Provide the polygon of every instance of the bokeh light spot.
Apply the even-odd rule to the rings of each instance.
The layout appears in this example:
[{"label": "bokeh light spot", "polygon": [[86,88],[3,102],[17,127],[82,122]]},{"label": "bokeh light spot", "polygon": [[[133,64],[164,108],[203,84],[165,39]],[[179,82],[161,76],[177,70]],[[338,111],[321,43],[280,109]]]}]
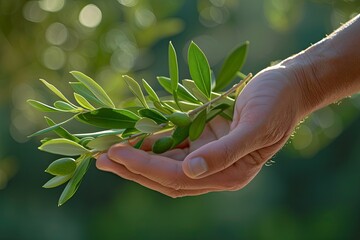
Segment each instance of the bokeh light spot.
[{"label": "bokeh light spot", "polygon": [[62,44],[67,40],[68,36],[68,31],[65,25],[57,22],[52,24],[47,28],[46,33],[46,40],[51,44],[56,45],[60,45]]},{"label": "bokeh light spot", "polygon": [[55,12],[59,11],[63,8],[65,4],[65,0],[40,0],[39,3],[39,5],[41,8],[42,9],[49,12]]},{"label": "bokeh light spot", "polygon": [[43,63],[48,69],[55,70],[61,69],[64,66],[66,58],[64,51],[58,47],[53,46],[46,49],[43,55]]},{"label": "bokeh light spot", "polygon": [[140,8],[136,10],[135,15],[135,19],[138,26],[142,28],[145,28],[150,26],[156,22],[156,18],[153,12],[148,9],[144,8]]},{"label": "bokeh light spot", "polygon": [[135,6],[138,2],[138,0],[117,0],[119,3],[127,7],[131,7]]},{"label": "bokeh light spot", "polygon": [[26,3],[23,8],[23,15],[26,20],[33,22],[40,22],[44,20],[47,15],[47,13],[40,8],[38,2],[36,1],[30,1]]},{"label": "bokeh light spot", "polygon": [[101,11],[96,5],[92,4],[88,4],[82,9],[79,15],[79,20],[82,25],[86,27],[93,28],[97,27],[100,23],[102,19],[102,13]]}]

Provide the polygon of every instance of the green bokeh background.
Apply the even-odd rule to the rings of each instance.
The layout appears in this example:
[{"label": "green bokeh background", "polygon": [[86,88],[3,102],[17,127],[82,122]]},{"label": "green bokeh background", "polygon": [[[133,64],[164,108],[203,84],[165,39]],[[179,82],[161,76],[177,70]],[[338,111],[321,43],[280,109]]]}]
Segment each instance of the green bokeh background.
[{"label": "green bokeh background", "polygon": [[[263,239],[360,239],[360,116],[360,96],[356,95],[316,112],[303,123],[283,150],[274,157],[275,164],[265,168],[245,189],[235,192],[213,193],[202,196],[172,199],[107,173],[98,171],[93,164],[76,196],[59,209],[56,205],[61,189],[46,190],[41,187],[50,177],[42,171],[57,157],[37,151],[39,139],[27,139],[27,135],[45,126],[43,115],[26,105],[26,99],[31,98],[49,102],[55,99],[37,80],[43,78],[59,87],[67,96],[71,94],[68,82],[72,80],[69,71],[74,70],[82,71],[93,77],[106,88],[118,103],[131,97],[120,77],[126,72],[139,80],[143,77],[162,93],[155,79],[156,75],[167,75],[167,44],[171,39],[178,51],[182,79],[189,76],[186,66],[186,49],[192,39],[204,50],[215,73],[229,50],[247,39],[251,42],[248,60],[242,71],[255,73],[276,61],[283,59],[308,47],[360,12],[360,2],[356,0],[241,0],[122,0],[94,1],[46,0],[35,1],[15,0],[0,0],[0,239]],[[82,126],[70,126],[71,130],[86,131]],[[53,115],[58,121],[62,116]]]}]

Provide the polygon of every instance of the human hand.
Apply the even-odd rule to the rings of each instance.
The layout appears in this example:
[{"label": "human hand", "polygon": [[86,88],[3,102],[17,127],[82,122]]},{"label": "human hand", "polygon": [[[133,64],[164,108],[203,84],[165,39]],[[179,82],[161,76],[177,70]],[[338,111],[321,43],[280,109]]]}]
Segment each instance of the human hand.
[{"label": "human hand", "polygon": [[172,150],[160,155],[156,155],[150,152],[149,144],[145,143],[141,151],[125,144],[118,144],[110,148],[108,152],[99,156],[97,160],[97,168],[111,172],[169,196],[174,197],[203,194],[214,191],[232,191],[241,189],[255,177],[265,163],[285,144],[297,124],[304,115],[302,111],[302,102],[297,83],[295,74],[279,65],[264,70],[254,77],[237,99],[232,124],[220,117],[213,119],[206,127],[201,137],[195,141],[182,144],[180,148]]}]

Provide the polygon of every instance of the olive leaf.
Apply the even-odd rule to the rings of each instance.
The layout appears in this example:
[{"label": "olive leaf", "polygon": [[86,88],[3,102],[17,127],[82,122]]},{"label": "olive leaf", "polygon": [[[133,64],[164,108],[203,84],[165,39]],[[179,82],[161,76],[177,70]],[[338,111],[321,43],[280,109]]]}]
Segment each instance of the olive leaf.
[{"label": "olive leaf", "polygon": [[81,112],[81,109],[77,108],[70,104],[66,102],[62,101],[57,101],[54,103],[54,107],[56,107],[56,108],[66,112],[75,112],[73,113],[79,112],[79,109]]},{"label": "olive leaf", "polygon": [[40,79],[41,82],[54,93],[60,98],[66,102],[70,104],[72,103],[62,94],[60,90],[59,90],[53,85],[49,83],[45,80],[44,79]]},{"label": "olive leaf", "polygon": [[[178,85],[177,93],[179,98],[180,99],[194,103],[199,103],[199,100],[190,93],[183,85],[179,84]],[[166,77],[160,76],[156,78],[158,79],[158,81],[163,88],[168,92],[171,94],[172,94],[171,79]]]},{"label": "olive leaf", "polygon": [[32,137],[47,133],[56,129],[60,126],[64,125],[64,124],[69,122],[75,118],[77,116],[75,115],[70,118],[62,122],[56,124],[44,129],[38,131],[34,133],[27,137]]},{"label": "olive leaf", "polygon": [[97,110],[77,115],[77,120],[97,127],[120,129],[134,127],[136,122],[141,118],[129,110],[122,109],[118,109],[102,108]]},{"label": "olive leaf", "polygon": [[75,159],[71,158],[60,158],[51,163],[45,171],[46,172],[48,173],[56,176],[61,175],[61,176],[73,174],[72,173],[75,171],[76,167]]},{"label": "olive leaf", "polygon": [[171,41],[169,43],[168,53],[169,65],[169,76],[170,74],[172,92],[176,93],[178,87],[179,77],[179,72],[178,68],[177,55],[174,47]]},{"label": "olive leaf", "polygon": [[155,121],[157,124],[166,123],[168,122],[168,120],[163,114],[158,111],[154,109],[142,109],[138,111],[138,112],[141,117],[146,117],[151,119]]},{"label": "olive leaf", "polygon": [[60,154],[66,156],[75,156],[90,152],[89,150],[85,148],[81,145],[75,142],[68,139],[62,138],[58,138],[56,139],[52,139],[42,144],[39,148],[39,150],[55,154]]},{"label": "olive leaf", "polygon": [[96,108],[89,103],[89,102],[86,98],[81,95],[77,93],[74,93],[74,97],[75,99],[79,104],[81,106],[86,109],[91,110],[95,110]]},{"label": "olive leaf", "polygon": [[56,108],[57,107],[53,107],[39,101],[34,100],[30,99],[26,101],[33,107],[40,111],[45,112],[64,112],[64,110]]},{"label": "olive leaf", "polygon": [[45,188],[52,188],[57,187],[65,183],[70,180],[70,179],[73,175],[74,174],[69,174],[67,175],[59,176],[55,176],[45,183],[42,187]]},{"label": "olive leaf", "polygon": [[145,117],[138,120],[135,125],[135,128],[141,132],[146,133],[153,133],[161,130],[163,128],[153,120],[149,118]]},{"label": "olive leaf", "polygon": [[[53,131],[60,137],[64,138],[77,142],[79,142],[79,138],[69,133],[67,130],[60,126],[58,126],[51,131]],[[48,125],[51,127],[55,125],[56,125],[56,123],[48,117],[45,116],[45,119]]]},{"label": "olive leaf", "polygon": [[218,91],[222,89],[228,85],[233,79],[236,75],[238,71],[240,71],[246,59],[249,42],[245,42],[245,43],[239,46],[234,50],[231,53],[226,59],[216,80],[216,85],[214,89],[214,91]]},{"label": "olive leaf", "polygon": [[90,157],[86,155],[83,157],[79,157],[79,162],[80,162],[73,175],[69,182],[67,184],[60,197],[58,202],[58,206],[61,206],[73,196],[77,190],[82,180],[90,165],[91,157]]},{"label": "olive leaf", "polygon": [[191,42],[191,43],[188,50],[188,62],[190,73],[190,74],[196,85],[199,90],[209,99],[210,99],[211,89],[211,80],[210,67],[207,59],[205,55],[199,47],[193,42]]},{"label": "olive leaf", "polygon": [[185,79],[182,82],[184,86],[189,92],[203,103],[205,103],[209,101],[208,97],[204,95],[204,93],[200,91],[193,80]]},{"label": "olive leaf", "polygon": [[106,106],[110,108],[114,108],[115,106],[114,104],[103,88],[92,79],[86,75],[80,72],[76,71],[71,71],[70,73],[80,82],[84,84],[86,88],[93,93],[94,96]]},{"label": "olive leaf", "polygon": [[87,101],[102,107],[107,107],[109,106],[105,104],[96,97],[83,83],[79,82],[69,82],[70,86],[73,88],[74,92],[84,97]]},{"label": "olive leaf", "polygon": [[207,115],[207,111],[208,110],[204,109],[196,116],[190,126],[189,133],[189,137],[191,141],[194,141],[199,138],[205,128]]},{"label": "olive leaf", "polygon": [[127,75],[124,75],[123,78],[128,86],[131,92],[138,98],[142,105],[146,108],[148,108],[148,107],[147,103],[140,86],[135,80]]},{"label": "olive leaf", "polygon": [[146,81],[147,80],[142,79],[143,86],[144,88],[148,94],[151,101],[156,102],[160,102],[160,100],[156,93],[153,89]]},{"label": "olive leaf", "polygon": [[88,147],[96,151],[104,151],[108,149],[113,145],[117,143],[121,142],[122,138],[118,136],[114,135],[106,135],[104,136],[100,136],[96,138],[89,141],[86,145]]}]

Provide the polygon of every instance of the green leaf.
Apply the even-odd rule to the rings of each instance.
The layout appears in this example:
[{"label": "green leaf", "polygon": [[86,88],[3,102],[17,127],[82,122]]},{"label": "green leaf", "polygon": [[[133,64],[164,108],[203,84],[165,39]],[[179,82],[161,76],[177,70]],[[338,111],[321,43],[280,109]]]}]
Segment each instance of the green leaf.
[{"label": "green leaf", "polygon": [[205,127],[206,123],[207,113],[206,109],[205,109],[199,113],[194,119],[191,125],[190,124],[189,137],[192,142],[193,141],[194,141],[200,137]]},{"label": "green leaf", "polygon": [[209,99],[210,99],[211,89],[211,80],[210,67],[207,59],[205,55],[197,45],[193,42],[191,42],[191,43],[188,50],[188,62],[190,73],[190,74],[196,85],[199,90]]},{"label": "green leaf", "polygon": [[[71,134],[65,129],[60,126],[59,126],[52,130],[57,134],[57,135],[63,138],[65,138],[76,142],[80,141],[78,140],[80,139]],[[45,116],[45,119],[47,123],[50,127],[56,125],[56,123],[52,120],[49,118]]]},{"label": "green leaf", "polygon": [[170,74],[172,92],[174,92],[176,93],[178,87],[179,77],[179,72],[178,68],[177,55],[173,45],[170,40],[168,50],[169,69],[169,76]]},{"label": "green leaf", "polygon": [[60,176],[56,176],[52,178],[41,187],[45,188],[53,188],[61,185],[67,182],[72,176],[72,174],[68,174],[70,175]]},{"label": "green leaf", "polygon": [[169,136],[165,136],[167,137],[163,137],[155,141],[155,142],[152,147],[152,151],[157,154],[163,153],[169,150],[173,146],[173,142],[174,142],[173,138]]},{"label": "green leaf", "polygon": [[34,100],[30,99],[26,101],[33,107],[40,111],[45,112],[64,112],[63,110],[59,109],[56,108],[45,104],[41,102]]},{"label": "green leaf", "polygon": [[39,147],[39,150],[55,154],[58,154],[66,156],[75,156],[80,155],[85,153],[89,153],[89,150],[85,148],[81,145],[75,142],[68,139],[63,138],[60,138],[56,139],[52,139],[46,142]]},{"label": "green leaf", "polygon": [[226,59],[216,80],[216,85],[214,90],[219,91],[226,87],[233,79],[236,75],[238,71],[240,71],[246,59],[249,42],[245,42],[245,43],[241,45],[231,52],[231,53]]},{"label": "green leaf", "polygon": [[85,138],[81,138],[81,141],[80,139],[79,144],[85,147],[86,147],[89,142],[95,139],[94,137],[83,137]]},{"label": "green leaf", "polygon": [[68,103],[63,101],[57,101],[54,103],[54,107],[56,107],[56,108],[66,112],[71,112],[75,113],[81,111],[81,109],[76,108]]},{"label": "green leaf", "polygon": [[168,118],[171,122],[177,126],[178,126],[182,127],[187,126],[191,124],[191,120],[188,114],[183,112],[175,112],[168,116]]},{"label": "green leaf", "polygon": [[114,108],[115,106],[111,99],[110,98],[101,86],[94,81],[94,80],[82,73],[77,71],[71,71],[70,73],[80,82],[84,84],[95,96],[95,97],[105,105],[110,108]]},{"label": "green leaf", "polygon": [[85,158],[81,160],[74,174],[70,180],[67,184],[60,197],[58,202],[58,206],[62,205],[72,197],[75,193],[80,185],[81,182],[90,165],[90,163],[91,157],[85,157]]},{"label": "green leaf", "polygon": [[[178,84],[177,94],[180,99],[194,103],[199,103],[199,102],[184,86],[180,84]],[[171,79],[166,77],[159,76],[158,78],[157,76],[158,81],[160,84],[168,93],[173,94],[173,92],[171,86]]]},{"label": "green leaf", "polygon": [[156,102],[160,102],[160,100],[156,93],[150,85],[143,79],[142,80],[143,86],[148,94],[151,101]]},{"label": "green leaf", "polygon": [[53,85],[49,83],[43,79],[40,79],[40,81],[54,93],[60,98],[66,102],[70,104],[72,103]]},{"label": "green leaf", "polygon": [[74,93],[75,100],[79,103],[79,105],[86,109],[91,110],[95,110],[96,108],[90,104],[88,100],[84,97],[81,95],[77,93]]},{"label": "green leaf", "polygon": [[144,137],[138,141],[133,147],[136,149],[140,149],[141,148],[143,143],[144,143],[145,137]]},{"label": "green leaf", "polygon": [[159,124],[163,123],[167,123],[168,121],[168,120],[163,114],[158,111],[154,109],[142,109],[138,111],[140,116],[142,117],[146,117],[151,119],[155,121],[155,122]]},{"label": "green leaf", "polygon": [[155,121],[149,118],[144,117],[144,118],[139,119],[136,123],[135,128],[140,131],[144,133],[153,133],[158,131],[162,129],[162,127],[158,125]]},{"label": "green leaf", "polygon": [[[181,101],[180,100],[177,104],[175,101],[169,100],[164,101],[162,102],[165,103],[173,108],[174,108],[179,110],[181,109],[178,109],[178,104],[181,107],[182,111],[187,112],[193,110],[198,107],[202,105],[198,104],[192,103]],[[172,113],[167,113],[170,114]]]},{"label": "green leaf", "polygon": [[86,146],[96,151],[103,151],[107,150],[113,145],[118,143],[122,141],[122,138],[118,136],[114,135],[108,135],[106,136],[101,136],[94,139],[89,142],[88,142]]},{"label": "green leaf", "polygon": [[97,131],[99,132],[84,133],[74,134],[74,136],[79,137],[94,137],[94,138],[102,136],[114,135],[118,135],[124,132],[124,129],[109,129],[111,130]]},{"label": "green leaf", "polygon": [[87,100],[92,103],[97,105],[101,107],[108,107],[108,106],[99,100],[84,84],[80,82],[72,82],[68,83],[70,84],[74,91],[78,94],[82,96]]},{"label": "green leaf", "polygon": [[109,128],[120,129],[131,128],[135,126],[136,121],[140,119],[140,117],[128,110],[122,109],[118,109],[102,108],[97,110],[85,113],[80,114],[77,116],[77,120],[94,126],[101,127],[109,129]]},{"label": "green leaf", "polygon": [[209,100],[197,87],[194,81],[192,80],[184,79],[182,82],[185,88],[193,95],[203,103],[205,103],[209,101]]},{"label": "green leaf", "polygon": [[172,135],[173,140],[173,144],[172,148],[176,147],[178,145],[188,138],[189,134],[190,125],[186,125],[188,126],[180,127],[176,127]]},{"label": "green leaf", "polygon": [[124,75],[123,78],[128,86],[131,92],[138,98],[142,105],[146,108],[148,108],[148,107],[147,103],[140,86],[135,80],[127,75]]},{"label": "green leaf", "polygon": [[62,176],[71,174],[75,171],[76,167],[76,164],[75,159],[71,158],[60,158],[51,163],[45,171],[46,172],[55,176],[60,175]]},{"label": "green leaf", "polygon": [[27,137],[32,137],[46,133],[52,131],[56,129],[60,126],[66,123],[71,121],[72,120],[77,116],[75,115],[70,118],[62,122],[56,124],[44,129],[38,131],[34,133]]}]

